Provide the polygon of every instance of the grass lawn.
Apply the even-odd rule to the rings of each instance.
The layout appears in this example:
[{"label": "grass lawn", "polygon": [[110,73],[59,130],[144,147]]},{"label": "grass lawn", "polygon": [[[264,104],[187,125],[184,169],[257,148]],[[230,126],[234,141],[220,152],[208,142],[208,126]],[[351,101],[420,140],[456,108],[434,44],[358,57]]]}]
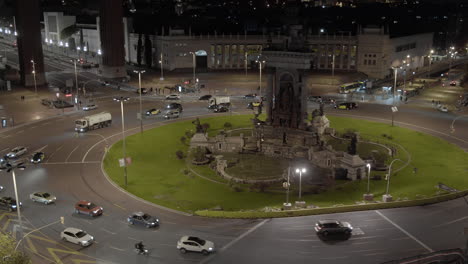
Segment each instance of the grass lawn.
[{"label": "grass lawn", "polygon": [[[241,186],[236,191],[206,166],[191,166],[196,172],[222,183],[215,183],[186,172],[188,164],[183,160],[176,159],[175,151],[180,150],[187,153],[188,145],[182,143],[180,139],[186,131],[195,129],[191,120],[174,123],[127,137],[127,153],[132,159],[132,164],[128,168],[128,191],[146,200],[168,207],[188,212],[221,206],[225,210],[243,210],[260,209],[266,207],[278,207],[285,201],[285,194],[278,192],[267,193],[249,192],[247,186]],[[354,119],[329,116],[331,125],[340,132],[352,128],[360,132],[362,137],[401,145],[410,153],[411,158],[401,149],[397,150],[397,157],[405,161],[411,159],[410,165],[392,175],[390,190],[395,199],[413,198],[436,195],[437,190],[434,186],[440,182],[460,190],[468,189],[467,173],[468,169],[468,154],[457,147],[440,139],[424,134],[406,129],[383,124]],[[322,207],[338,204],[352,204],[362,200],[362,194],[366,192],[367,181],[357,181],[337,185],[336,189],[320,194],[304,194],[303,198],[308,202]],[[214,135],[229,121],[232,125],[232,129],[250,127],[252,115],[235,115],[200,119],[201,123],[210,123],[209,135]],[[109,176],[119,185],[123,187],[123,169],[118,166],[118,159],[121,158],[122,145],[119,141],[110,149],[104,161],[104,167]],[[379,197],[384,193],[386,181],[371,181],[371,192]],[[396,161],[391,170],[399,169],[404,164]],[[391,135],[392,140],[382,137],[382,134]],[[413,173],[413,167],[418,168],[417,174]],[[295,197],[294,190],[290,197]]]}]

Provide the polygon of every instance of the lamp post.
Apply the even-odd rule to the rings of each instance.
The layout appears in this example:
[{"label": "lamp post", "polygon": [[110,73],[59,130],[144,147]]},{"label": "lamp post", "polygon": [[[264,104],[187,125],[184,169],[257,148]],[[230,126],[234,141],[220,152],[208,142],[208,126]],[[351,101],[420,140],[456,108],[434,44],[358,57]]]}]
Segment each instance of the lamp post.
[{"label": "lamp post", "polygon": [[429,56],[429,68],[428,77],[430,77],[431,73],[432,56],[432,55],[434,52],[434,50],[431,50]]},{"label": "lamp post", "polygon": [[35,93],[36,97],[37,95],[37,89],[36,74],[35,67],[35,63],[33,59],[31,59],[32,66],[33,70],[32,72],[34,81]]},{"label": "lamp post", "polygon": [[390,196],[389,194],[389,186],[391,175],[391,168],[393,164],[396,160],[397,161],[403,162],[399,159],[393,159],[389,166],[389,170],[387,180],[386,193],[383,197],[383,201],[386,202],[388,202],[392,200],[391,194]]},{"label": "lamp post", "polygon": [[193,67],[193,83],[195,84],[196,77],[195,73],[196,65],[196,53],[194,52],[190,52],[188,53],[192,54],[193,62],[192,61]]},{"label": "lamp post", "polygon": [[164,80],[163,73],[163,54],[161,51],[160,57],[160,61],[159,61],[161,69],[161,75],[160,79],[161,81]]},{"label": "lamp post", "polygon": [[259,64],[259,94],[261,98],[262,95],[262,65],[265,66],[263,65],[267,62],[264,60],[259,60],[255,61]]},{"label": "lamp post", "polygon": [[367,187],[367,194],[371,193],[370,192],[370,178],[371,164],[367,163],[366,166],[368,168],[368,172],[367,176],[368,180]]},{"label": "lamp post", "polygon": [[123,151],[124,171],[124,179],[125,189],[127,186],[127,170],[126,151],[126,147],[125,136],[124,131],[125,133],[124,120],[124,112],[123,103],[129,100],[131,98],[127,97],[115,97],[113,101],[120,102],[121,106],[121,110],[122,126],[122,131],[123,147]]},{"label": "lamp post", "polygon": [[248,66],[247,62],[249,61],[247,61],[248,55],[246,51],[244,54],[244,60],[245,74],[247,77]]},{"label": "lamp post", "polygon": [[394,115],[396,108],[395,103],[395,99],[397,87],[397,73],[398,67],[392,67],[392,68],[394,71],[394,82],[393,91],[393,95],[392,106],[393,104],[391,111],[392,109],[392,126],[394,126]]},{"label": "lamp post", "polygon": [[301,185],[302,173],[305,173],[306,171],[306,169],[304,168],[297,168],[296,171],[297,174],[298,172],[300,177],[299,192],[299,200],[301,200]]},{"label": "lamp post", "polygon": [[[78,82],[77,67],[76,65],[77,61],[78,60],[75,59],[71,60],[74,64],[75,81],[76,89],[76,98],[78,98],[79,94],[78,86]],[[72,102],[73,104],[73,101]]]},{"label": "lamp post", "polygon": [[144,71],[146,70],[134,70],[134,72],[138,74],[139,80],[139,100],[140,116],[139,115],[140,123],[140,127],[141,133],[143,132],[142,111],[142,95],[141,78],[141,74],[146,72]]},{"label": "lamp post", "polygon": [[[21,204],[18,199],[18,194],[16,180],[15,169],[24,170],[25,166],[21,163],[14,165],[9,164],[11,163],[6,163],[4,169],[8,172],[12,172],[12,175],[14,188],[16,203],[16,209],[18,217],[18,221],[20,226],[20,236],[19,240],[23,239],[23,225],[21,216],[21,212],[20,208]],[[0,169],[0,170],[4,170],[2,169],[4,168]]]}]

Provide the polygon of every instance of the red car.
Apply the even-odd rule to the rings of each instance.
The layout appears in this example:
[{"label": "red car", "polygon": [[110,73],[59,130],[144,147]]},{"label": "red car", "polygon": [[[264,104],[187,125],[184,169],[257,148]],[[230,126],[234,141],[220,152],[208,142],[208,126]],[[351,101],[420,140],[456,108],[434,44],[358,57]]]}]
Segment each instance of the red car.
[{"label": "red car", "polygon": [[93,216],[97,216],[102,215],[103,211],[103,208],[92,203],[88,201],[83,200],[78,202],[75,205],[75,213],[80,214],[85,214],[95,217]]}]

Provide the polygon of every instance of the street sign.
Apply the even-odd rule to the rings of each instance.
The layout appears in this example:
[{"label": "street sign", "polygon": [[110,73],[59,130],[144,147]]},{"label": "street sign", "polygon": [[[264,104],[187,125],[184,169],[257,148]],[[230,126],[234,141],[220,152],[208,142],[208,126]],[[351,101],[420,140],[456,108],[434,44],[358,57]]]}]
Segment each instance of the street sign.
[{"label": "street sign", "polygon": [[[119,166],[121,167],[125,167],[125,163],[123,158],[122,158],[120,159],[119,160]],[[132,162],[132,161],[131,157],[127,157],[126,160],[126,164],[127,166],[131,164]]]},{"label": "street sign", "polygon": [[141,118],[141,113],[137,112],[137,120],[140,120]]},{"label": "street sign", "polygon": [[398,112],[398,108],[396,106],[392,106],[391,108],[392,112]]}]

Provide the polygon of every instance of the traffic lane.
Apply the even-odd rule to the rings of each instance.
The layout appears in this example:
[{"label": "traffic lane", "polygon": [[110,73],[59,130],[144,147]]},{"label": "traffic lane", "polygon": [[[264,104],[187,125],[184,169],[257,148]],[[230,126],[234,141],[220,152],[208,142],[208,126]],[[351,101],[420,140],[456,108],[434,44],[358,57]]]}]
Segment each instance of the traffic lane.
[{"label": "traffic lane", "polygon": [[[282,263],[286,261],[293,263],[316,262],[319,258],[321,263],[376,263],[395,258],[395,254],[402,256],[409,256],[418,253],[424,253],[426,250],[402,232],[384,220],[373,211],[365,211],[339,214],[280,219],[273,219],[228,249],[218,254],[210,263],[238,263],[242,262],[251,263]],[[314,229],[315,222],[320,219],[337,219],[350,222],[355,228],[350,239],[325,240],[317,236]]]},{"label": "traffic lane", "polygon": [[458,199],[428,206],[422,206],[396,209],[385,212],[385,216],[398,225],[409,232],[415,237],[428,246],[432,250],[439,250],[451,248],[464,248],[466,244],[466,237],[463,233],[465,228],[468,224],[468,215],[467,210],[468,206],[464,200],[461,198]]}]

